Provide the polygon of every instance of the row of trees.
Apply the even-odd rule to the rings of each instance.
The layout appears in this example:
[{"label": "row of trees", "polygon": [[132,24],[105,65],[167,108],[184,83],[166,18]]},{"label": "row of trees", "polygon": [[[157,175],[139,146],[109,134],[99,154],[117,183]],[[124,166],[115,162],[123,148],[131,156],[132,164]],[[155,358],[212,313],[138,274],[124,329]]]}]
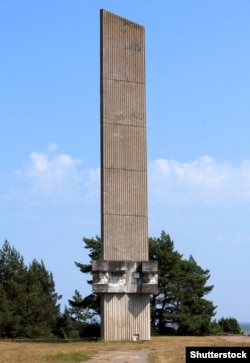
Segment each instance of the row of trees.
[{"label": "row of trees", "polygon": [[11,245],[6,240],[0,250],[0,338],[61,338],[79,338],[80,336],[93,335],[97,336],[99,331],[99,327],[94,318],[94,314],[89,312],[88,308],[77,307],[73,306],[83,300],[83,298],[77,289],[69,303],[69,307],[65,307],[64,311],[61,312],[59,300],[63,297],[56,292],[55,285],[52,273],[47,270],[43,261],[38,262],[35,258],[28,267],[25,265],[23,256]]},{"label": "row of trees", "polygon": [[[54,337],[65,338],[78,338],[88,336],[98,336],[100,332],[100,297],[93,294],[83,298],[79,291],[75,290],[73,297],[69,301],[69,307],[65,307],[64,312],[60,311],[60,302],[61,296],[56,291],[52,273],[47,271],[43,262],[33,260],[29,267],[25,265],[23,258],[17,250],[6,241],[0,251],[0,337],[14,338],[18,337],[37,338],[50,338]],[[213,303],[205,298],[208,293],[212,291],[213,285],[206,285],[210,275],[209,270],[200,267],[191,255],[187,260],[174,248],[174,244],[169,235],[162,231],[160,238],[149,238],[149,259],[158,260],[159,272],[159,290],[157,295],[151,297],[151,325],[153,334],[202,335],[223,332],[240,333],[240,326],[235,318],[223,318],[218,321],[212,320],[216,308]],[[84,238],[85,247],[89,252],[90,261],[101,259],[101,239],[97,237],[90,239]],[[85,274],[91,274],[91,261],[88,265],[76,262],[77,267]],[[91,277],[88,283],[92,283]]]},{"label": "row of trees", "polygon": [[60,306],[58,302],[61,296],[56,293],[52,274],[47,271],[43,262],[38,262],[35,258],[28,267],[25,265],[24,260],[20,253],[6,241],[0,251],[0,336],[12,338],[15,337],[24,337],[51,336],[56,328],[57,320],[60,314]]}]

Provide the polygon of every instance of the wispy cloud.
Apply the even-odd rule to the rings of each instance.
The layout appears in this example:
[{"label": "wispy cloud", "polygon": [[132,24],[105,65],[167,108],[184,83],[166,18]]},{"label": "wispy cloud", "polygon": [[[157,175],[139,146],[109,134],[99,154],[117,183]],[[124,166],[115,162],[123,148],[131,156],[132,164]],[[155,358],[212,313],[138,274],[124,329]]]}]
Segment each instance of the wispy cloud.
[{"label": "wispy cloud", "polygon": [[54,200],[73,200],[80,196],[91,197],[96,189],[98,177],[99,169],[94,169],[88,170],[83,168],[81,160],[73,157],[69,154],[56,152],[58,148],[56,144],[53,143],[48,146],[47,152],[38,152],[34,151],[30,153],[28,161],[25,166],[16,171],[16,176],[27,184],[28,184],[29,194],[38,197]]},{"label": "wispy cloud", "polygon": [[228,162],[218,162],[209,156],[203,156],[198,159],[190,162],[183,163],[175,160],[157,159],[149,164],[149,182],[150,202],[154,204],[160,202],[172,204],[183,204],[196,202],[200,202],[212,204],[229,204],[237,202],[250,202],[250,160],[242,161],[240,165],[236,167]]},{"label": "wispy cloud", "polygon": [[[250,203],[250,160],[244,160],[237,167],[228,162],[219,162],[209,156],[203,156],[190,162],[180,162],[176,160],[170,160],[161,158],[150,162],[148,167],[149,191],[149,202],[152,206],[157,204],[176,205],[185,205],[199,202],[201,203],[219,205],[229,205],[235,203]],[[48,147],[46,152],[40,152],[34,151],[30,153],[28,162],[23,167],[16,171],[16,175],[19,181],[22,180],[26,188],[24,188],[30,197],[43,198],[55,201],[76,200],[80,197],[86,200],[99,203],[100,183],[100,167],[90,169],[84,168],[82,161],[66,153],[59,153],[57,145],[52,142]],[[16,192],[20,197],[21,192],[19,188]]]}]

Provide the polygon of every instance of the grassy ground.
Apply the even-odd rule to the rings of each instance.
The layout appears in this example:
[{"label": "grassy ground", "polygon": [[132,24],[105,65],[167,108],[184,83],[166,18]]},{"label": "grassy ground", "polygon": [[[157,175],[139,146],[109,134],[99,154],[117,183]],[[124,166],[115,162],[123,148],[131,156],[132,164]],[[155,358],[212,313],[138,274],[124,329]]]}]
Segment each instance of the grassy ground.
[{"label": "grassy ground", "polygon": [[12,342],[0,340],[0,363],[69,363],[84,362],[91,358],[98,352],[131,351],[129,350],[149,349],[149,363],[185,363],[185,346],[250,346],[250,337],[232,337],[232,339],[223,337],[153,337],[151,341],[138,343],[132,342],[115,342],[111,343],[99,342],[56,343],[32,343]]},{"label": "grassy ground", "polygon": [[210,337],[158,337],[152,341],[155,351],[149,354],[149,363],[182,363],[186,362],[185,349],[188,346],[250,346],[250,337],[231,337],[234,339],[231,339],[228,337],[208,336]]}]

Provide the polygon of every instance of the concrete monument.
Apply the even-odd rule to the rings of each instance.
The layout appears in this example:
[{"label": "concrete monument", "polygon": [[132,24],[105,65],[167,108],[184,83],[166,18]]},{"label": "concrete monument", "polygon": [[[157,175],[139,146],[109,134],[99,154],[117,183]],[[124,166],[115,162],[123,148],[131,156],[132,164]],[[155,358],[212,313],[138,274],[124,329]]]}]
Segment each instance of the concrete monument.
[{"label": "concrete monument", "polygon": [[145,90],[145,32],[142,26],[101,9],[101,219],[102,261],[92,261],[93,281],[93,292],[101,295],[102,321],[102,337],[105,341],[132,340],[137,339],[150,340],[150,310],[149,295],[157,292],[157,262],[149,261],[148,242],[147,183]]}]

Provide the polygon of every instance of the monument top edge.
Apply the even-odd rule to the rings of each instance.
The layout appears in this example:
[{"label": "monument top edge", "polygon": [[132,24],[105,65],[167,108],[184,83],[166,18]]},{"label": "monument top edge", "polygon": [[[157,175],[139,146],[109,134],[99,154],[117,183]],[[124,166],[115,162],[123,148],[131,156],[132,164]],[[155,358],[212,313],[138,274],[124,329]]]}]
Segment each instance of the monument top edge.
[{"label": "monument top edge", "polygon": [[144,29],[144,26],[138,23],[134,22],[130,20],[110,12],[104,9],[100,9],[100,14],[102,19],[103,18],[105,17],[107,20],[110,19],[110,21],[115,20],[115,19],[124,22],[125,25],[136,28],[140,28]]}]

